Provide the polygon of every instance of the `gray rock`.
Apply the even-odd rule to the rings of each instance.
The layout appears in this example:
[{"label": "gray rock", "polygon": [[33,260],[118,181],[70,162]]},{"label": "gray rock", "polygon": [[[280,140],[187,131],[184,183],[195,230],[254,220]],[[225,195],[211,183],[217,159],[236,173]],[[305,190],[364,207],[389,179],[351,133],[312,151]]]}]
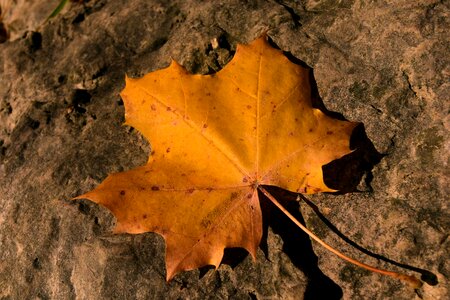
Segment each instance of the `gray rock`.
[{"label": "gray rock", "polygon": [[[7,299],[294,299],[448,299],[448,232],[449,228],[448,197],[448,162],[449,26],[447,1],[290,1],[196,1],[93,0],[74,6],[43,25],[15,40],[0,44],[0,298]],[[196,270],[182,273],[169,283],[165,282],[163,239],[152,233],[137,235],[112,235],[110,231],[115,221],[108,211],[84,200],[74,202],[69,199],[95,188],[109,173],[127,170],[145,163],[149,153],[149,144],[133,129],[122,126],[124,110],[119,94],[124,85],[124,74],[134,77],[168,66],[171,56],[193,73],[216,72],[230,60],[237,43],[249,42],[266,32],[278,46],[313,68],[318,90],[327,109],[341,113],[346,119],[363,122],[368,137],[377,151],[386,155],[376,165],[370,143],[366,143],[365,174],[357,188],[364,192],[350,192],[337,195],[323,194],[309,197],[324,214],[318,215],[302,201],[300,207],[307,226],[328,242],[354,258],[385,268],[414,273],[368,256],[345,243],[320,220],[326,218],[346,237],[366,250],[406,265],[428,271],[424,286],[416,291],[397,281],[349,265],[295,231],[288,221],[275,215],[268,231],[266,255],[261,249],[256,262],[238,252],[227,255],[231,263],[222,265],[216,270]],[[32,10],[22,16],[37,21]],[[36,14],[49,9],[35,5]],[[354,161],[346,167],[353,171]]]}]

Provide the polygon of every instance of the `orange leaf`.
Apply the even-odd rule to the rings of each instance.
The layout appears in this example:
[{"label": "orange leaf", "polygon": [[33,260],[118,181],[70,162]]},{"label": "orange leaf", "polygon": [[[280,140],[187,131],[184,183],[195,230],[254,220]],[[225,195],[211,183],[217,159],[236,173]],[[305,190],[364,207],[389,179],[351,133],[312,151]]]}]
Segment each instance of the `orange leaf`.
[{"label": "orange leaf", "polygon": [[309,70],[290,62],[282,52],[271,47],[264,37],[247,45],[239,45],[232,61],[218,73],[210,75],[192,75],[174,61],[165,69],[150,73],[139,79],[126,78],[126,87],[121,93],[126,109],[126,124],[138,129],[152,144],[153,152],[147,164],[132,170],[111,175],[94,190],[76,198],[87,198],[108,208],[117,218],[116,232],[136,233],[155,232],[163,236],[166,242],[166,264],[168,280],[180,271],[193,269],[206,265],[219,266],[225,247],[244,247],[254,258],[262,236],[262,217],[257,188],[261,185],[275,185],[294,192],[310,193],[334,191],[323,182],[322,166],[349,153],[349,137],[356,123],[333,119],[312,107]]}]

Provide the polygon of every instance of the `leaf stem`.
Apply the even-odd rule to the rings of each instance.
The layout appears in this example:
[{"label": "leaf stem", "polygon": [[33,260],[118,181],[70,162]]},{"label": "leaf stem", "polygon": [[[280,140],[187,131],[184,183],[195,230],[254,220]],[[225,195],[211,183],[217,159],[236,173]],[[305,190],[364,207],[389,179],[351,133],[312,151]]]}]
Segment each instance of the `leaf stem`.
[{"label": "leaf stem", "polygon": [[325,248],[341,258],[353,264],[376,273],[382,274],[388,276],[401,280],[407,283],[412,287],[416,289],[421,287],[422,283],[420,280],[413,276],[408,275],[391,271],[381,269],[365,264],[347,256],[344,254],[333,248],[318,237],[304,226],[291,214],[263,187],[259,185],[258,189],[274,204],[290,219],[302,230],[309,236]]}]

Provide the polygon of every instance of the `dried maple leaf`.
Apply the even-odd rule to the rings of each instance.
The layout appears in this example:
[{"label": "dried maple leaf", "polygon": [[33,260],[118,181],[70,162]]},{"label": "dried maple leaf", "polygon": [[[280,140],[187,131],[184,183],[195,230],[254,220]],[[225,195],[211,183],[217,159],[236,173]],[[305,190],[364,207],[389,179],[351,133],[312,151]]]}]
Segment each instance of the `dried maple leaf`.
[{"label": "dried maple leaf", "polygon": [[168,280],[180,271],[193,269],[207,265],[219,266],[225,248],[236,247],[245,248],[254,258],[262,236],[262,216],[258,195],[258,188],[264,192],[263,185],[273,185],[295,192],[310,193],[334,191],[323,182],[322,166],[349,153],[349,138],[356,123],[333,119],[312,107],[309,70],[289,61],[280,50],[272,48],[264,37],[246,45],[239,45],[232,61],[218,73],[210,75],[192,75],[174,61],[165,69],[150,73],[139,79],[126,78],[126,86],[121,95],[124,101],[126,123],[140,131],[152,144],[153,151],[147,164],[132,170],[111,175],[94,190],[76,198],[87,198],[108,208],[117,219],[115,233],[133,233],[156,232],[164,237],[166,244],[166,264]]}]

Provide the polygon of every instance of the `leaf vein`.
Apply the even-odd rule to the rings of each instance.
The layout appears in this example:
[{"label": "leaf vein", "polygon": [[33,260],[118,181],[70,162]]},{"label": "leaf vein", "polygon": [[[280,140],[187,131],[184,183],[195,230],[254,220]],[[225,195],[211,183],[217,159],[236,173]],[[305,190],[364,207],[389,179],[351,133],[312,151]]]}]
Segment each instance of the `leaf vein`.
[{"label": "leaf vein", "polygon": [[[188,126],[196,131],[201,136],[230,162],[235,168],[245,176],[249,176],[249,175],[242,166],[241,166],[222,150],[214,141],[214,140],[206,136],[202,130],[197,126],[195,126],[196,124],[190,121],[185,117],[181,116],[176,110],[172,109],[171,112],[173,113],[181,119]],[[146,90],[141,87],[138,87],[141,89],[149,96],[154,99],[159,103],[167,108],[171,107],[163,101],[151,94]],[[185,100],[185,106],[187,105],[187,101]],[[183,91],[183,94],[185,98],[186,99],[186,97]],[[186,116],[186,112],[185,110],[185,114]]]},{"label": "leaf vein", "polygon": [[292,95],[296,90],[297,86],[293,86],[283,99],[274,107],[273,106],[273,110],[270,112],[268,112],[260,116],[261,119],[267,117],[271,115],[271,112],[272,112],[277,111],[279,110],[277,109],[283,105],[283,104],[287,103],[290,98]]},{"label": "leaf vein", "polygon": [[303,145],[297,149],[292,152],[291,154],[286,156],[282,159],[278,160],[276,164],[275,164],[261,177],[264,181],[264,179],[269,173],[275,169],[280,165],[285,162],[294,157],[300,152],[308,148],[310,148],[312,147],[323,139],[326,136],[320,136],[320,137],[311,143]]},{"label": "leaf vein", "polygon": [[[245,200],[246,199],[242,198],[240,200],[231,202],[235,205],[231,206],[218,220],[210,225],[207,229],[203,236],[210,236],[212,231],[218,227],[227,216],[237,208],[239,208],[241,205]],[[185,260],[188,255],[192,253],[197,244],[198,244],[205,239],[201,238],[196,241],[185,255],[181,258],[176,266],[177,267]]]}]

